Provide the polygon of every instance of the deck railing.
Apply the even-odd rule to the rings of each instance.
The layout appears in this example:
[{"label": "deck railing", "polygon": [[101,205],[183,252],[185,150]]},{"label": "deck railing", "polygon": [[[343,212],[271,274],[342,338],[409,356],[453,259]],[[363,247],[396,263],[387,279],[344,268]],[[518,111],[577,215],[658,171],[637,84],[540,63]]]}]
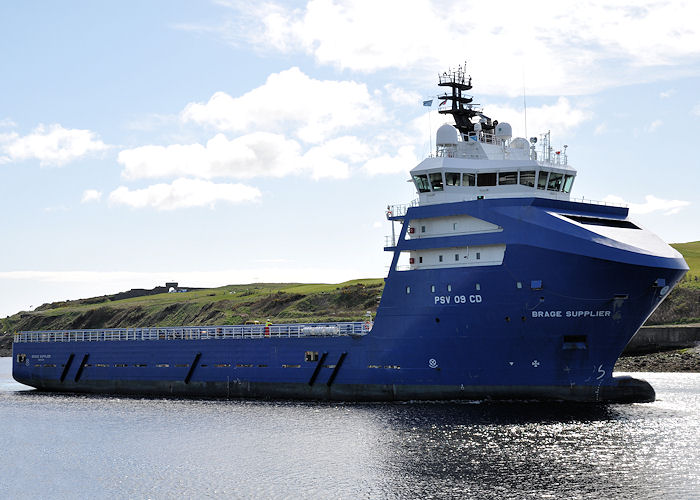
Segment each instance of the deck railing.
[{"label": "deck railing", "polygon": [[267,326],[262,324],[248,325],[225,326],[129,328],[41,331],[27,331],[19,332],[14,335],[14,343],[29,342],[76,342],[186,340],[231,339],[279,337],[345,336],[359,336],[366,335],[372,329],[372,321],[359,322],[313,323],[278,324]]},{"label": "deck railing", "polygon": [[388,219],[392,217],[403,217],[407,212],[409,208],[419,206],[419,199],[415,199],[410,202],[406,204],[396,204],[387,206],[386,215]]},{"label": "deck railing", "polygon": [[590,204],[608,206],[622,208],[628,208],[628,204],[622,203],[607,201],[595,200],[583,198],[575,198],[571,197],[569,201],[586,204]]}]

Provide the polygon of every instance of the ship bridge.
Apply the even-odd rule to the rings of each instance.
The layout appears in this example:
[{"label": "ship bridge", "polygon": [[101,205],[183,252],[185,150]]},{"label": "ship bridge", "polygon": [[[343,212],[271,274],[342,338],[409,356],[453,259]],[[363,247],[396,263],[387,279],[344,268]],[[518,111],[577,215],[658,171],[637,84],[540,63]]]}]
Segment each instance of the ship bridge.
[{"label": "ship bridge", "polygon": [[411,171],[412,180],[419,195],[419,205],[472,200],[488,198],[533,197],[568,200],[577,171],[567,164],[566,147],[556,151],[550,145],[549,133],[542,135],[540,156],[536,150],[537,139],[511,138],[511,126],[506,123],[499,123],[494,128],[494,133],[488,133],[482,130],[477,122],[475,130],[463,133],[449,123],[438,128],[435,155],[425,159]]}]

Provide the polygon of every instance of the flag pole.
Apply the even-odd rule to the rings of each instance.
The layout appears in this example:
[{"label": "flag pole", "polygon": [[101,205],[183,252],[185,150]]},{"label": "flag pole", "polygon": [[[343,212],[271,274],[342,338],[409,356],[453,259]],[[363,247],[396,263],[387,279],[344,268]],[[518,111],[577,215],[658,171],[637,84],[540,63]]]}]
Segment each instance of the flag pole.
[{"label": "flag pole", "polygon": [[[429,130],[429,157],[432,157],[432,137],[431,114],[431,110],[430,108],[428,112]],[[428,100],[423,100],[423,107],[427,107],[432,108],[433,97]]]},{"label": "flag pole", "polygon": [[429,157],[432,157],[432,136],[431,117],[431,111],[432,105],[429,109],[428,113],[429,121]]}]

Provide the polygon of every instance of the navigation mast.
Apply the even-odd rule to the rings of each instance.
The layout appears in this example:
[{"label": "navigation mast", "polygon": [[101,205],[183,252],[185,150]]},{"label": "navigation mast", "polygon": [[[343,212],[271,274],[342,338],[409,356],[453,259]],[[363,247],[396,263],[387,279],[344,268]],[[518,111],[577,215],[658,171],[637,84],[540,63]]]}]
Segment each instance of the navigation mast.
[{"label": "navigation mast", "polygon": [[446,93],[438,97],[442,102],[451,101],[451,106],[437,109],[440,114],[449,114],[453,116],[457,129],[465,136],[475,132],[474,123],[470,120],[476,116],[480,117],[481,130],[485,132],[492,132],[499,121],[492,121],[479,110],[475,108],[476,104],[472,104],[473,98],[462,94],[463,92],[468,91],[472,88],[471,81],[471,76],[466,77],[466,61],[463,66],[461,65],[455,70],[449,69],[445,72],[439,75],[439,87],[451,87],[451,94]]}]

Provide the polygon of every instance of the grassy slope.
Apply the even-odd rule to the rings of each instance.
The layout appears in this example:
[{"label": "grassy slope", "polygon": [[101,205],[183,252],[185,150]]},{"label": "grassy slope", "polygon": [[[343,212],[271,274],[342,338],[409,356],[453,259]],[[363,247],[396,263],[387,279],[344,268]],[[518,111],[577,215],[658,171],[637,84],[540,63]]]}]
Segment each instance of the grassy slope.
[{"label": "grassy slope", "polygon": [[679,285],[658,308],[646,323],[648,325],[694,323],[700,322],[700,241],[685,243],[673,244],[671,245],[683,255],[690,269]]},{"label": "grassy slope", "polygon": [[700,241],[694,242],[672,244],[672,246],[683,255],[690,269],[687,274],[685,279],[681,284],[681,286],[696,288],[700,288]]},{"label": "grassy slope", "polygon": [[[22,312],[0,321],[1,331],[9,335],[14,331],[121,327],[230,324],[238,324],[248,321],[265,321],[268,317],[274,322],[340,321],[360,320],[368,310],[376,311],[383,284],[383,279],[365,279],[336,284],[264,284],[232,285],[211,289],[205,289],[180,293],[166,293],[116,300],[108,296],[45,305],[33,312]],[[7,343],[0,341],[0,347]]]}]

